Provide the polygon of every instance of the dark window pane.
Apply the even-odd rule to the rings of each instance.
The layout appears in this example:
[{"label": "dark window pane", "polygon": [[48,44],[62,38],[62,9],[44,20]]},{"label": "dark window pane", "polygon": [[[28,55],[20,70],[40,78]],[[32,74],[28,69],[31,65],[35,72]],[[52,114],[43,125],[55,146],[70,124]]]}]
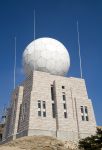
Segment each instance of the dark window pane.
[{"label": "dark window pane", "polygon": [[51,99],[54,100],[54,88],[55,87],[51,86]]},{"label": "dark window pane", "polygon": [[6,118],[6,116],[2,116],[2,119]]},{"label": "dark window pane", "polygon": [[63,100],[65,101],[66,100],[66,96],[64,94],[63,96]]},{"label": "dark window pane", "polygon": [[41,111],[38,111],[38,116],[41,116]]},{"label": "dark window pane", "polygon": [[89,119],[87,115],[86,117],[86,121],[89,121]]},{"label": "dark window pane", "polygon": [[84,116],[82,114],[82,121],[84,121]]},{"label": "dark window pane", "polygon": [[66,109],[66,104],[64,102],[63,107],[64,105],[64,109]]},{"label": "dark window pane", "polygon": [[46,112],[43,112],[43,117],[46,117]]},{"label": "dark window pane", "polygon": [[88,113],[87,106],[85,106],[85,113],[87,114]]},{"label": "dark window pane", "polygon": [[81,113],[85,112],[83,110],[83,106],[81,106]]},{"label": "dark window pane", "polygon": [[41,101],[38,101],[38,108],[41,108]]},{"label": "dark window pane", "polygon": [[52,115],[54,119],[56,115],[55,107],[55,104],[52,104]]},{"label": "dark window pane", "polygon": [[67,112],[64,112],[64,118],[67,118]]},{"label": "dark window pane", "polygon": [[47,108],[46,107],[45,101],[43,101],[43,109]]}]

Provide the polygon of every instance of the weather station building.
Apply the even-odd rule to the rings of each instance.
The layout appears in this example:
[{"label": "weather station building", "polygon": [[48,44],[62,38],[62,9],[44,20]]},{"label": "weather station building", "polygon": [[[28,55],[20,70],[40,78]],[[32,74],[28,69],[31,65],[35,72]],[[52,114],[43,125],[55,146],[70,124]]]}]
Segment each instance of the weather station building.
[{"label": "weather station building", "polygon": [[84,79],[80,78],[70,77],[65,76],[69,69],[70,65],[70,59],[69,54],[67,50],[62,43],[54,39],[50,38],[39,38],[30,43],[26,48],[23,54],[23,66],[26,74],[26,78],[22,84],[14,89],[10,106],[7,113],[6,125],[5,125],[3,137],[3,141],[7,140],[6,141],[25,136],[40,135],[58,137],[56,138],[62,139],[76,141],[81,138],[89,136],[95,133],[96,129],[96,123],[91,100],[88,97],[87,91]]}]

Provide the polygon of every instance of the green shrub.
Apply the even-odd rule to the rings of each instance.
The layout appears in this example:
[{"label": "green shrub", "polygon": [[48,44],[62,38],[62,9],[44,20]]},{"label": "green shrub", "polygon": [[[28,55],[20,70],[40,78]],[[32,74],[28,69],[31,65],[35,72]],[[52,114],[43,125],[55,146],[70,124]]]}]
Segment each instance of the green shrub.
[{"label": "green shrub", "polygon": [[85,139],[81,139],[79,142],[79,149],[83,149],[82,148],[85,150],[101,150],[102,146],[102,129],[97,129],[96,134],[91,136],[92,137],[86,137]]}]

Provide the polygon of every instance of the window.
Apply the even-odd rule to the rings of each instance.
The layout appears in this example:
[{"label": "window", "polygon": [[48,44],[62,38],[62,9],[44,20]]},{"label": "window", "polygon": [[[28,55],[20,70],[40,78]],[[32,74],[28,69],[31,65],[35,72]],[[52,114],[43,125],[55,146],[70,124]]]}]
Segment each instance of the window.
[{"label": "window", "polygon": [[85,113],[87,114],[88,113],[87,106],[85,106]]},{"label": "window", "polygon": [[81,116],[83,122],[85,120],[84,111],[84,106],[82,106],[80,107],[81,111]]},{"label": "window", "polygon": [[85,106],[85,115],[86,121],[89,121],[88,112],[87,106]]},{"label": "window", "polygon": [[67,112],[64,112],[64,118],[67,118]]},{"label": "window", "polygon": [[84,119],[84,115],[82,115],[82,121],[86,120]]},{"label": "window", "polygon": [[66,109],[66,103],[63,104],[64,109]]},{"label": "window", "polygon": [[82,121],[89,121],[88,115],[88,111],[87,106],[81,106],[80,110],[81,108],[81,115]]},{"label": "window", "polygon": [[63,103],[64,113],[64,118],[67,118],[67,108],[66,101],[66,97],[65,92],[62,92]]},{"label": "window", "polygon": [[89,121],[88,116],[86,116],[86,121]]},{"label": "window", "polygon": [[6,117],[6,115],[4,115],[3,114],[2,119],[5,119]]},{"label": "window", "polygon": [[52,103],[52,115],[54,119],[56,116],[55,105],[56,104]]},{"label": "window", "polygon": [[65,94],[62,95],[64,102],[66,99],[66,98]]},{"label": "window", "polygon": [[83,106],[81,106],[81,113],[85,112],[83,110]]},{"label": "window", "polygon": [[42,101],[38,100],[38,108],[39,108],[38,112],[38,116],[41,116],[41,102]]},{"label": "window", "polygon": [[43,115],[43,117],[46,117],[46,112],[44,110]]},{"label": "window", "polygon": [[[41,116],[46,117],[46,101],[38,100],[38,116]],[[42,110],[41,108],[42,106]]]},{"label": "window", "polygon": [[65,89],[65,86],[62,86],[62,89]]},{"label": "window", "polygon": [[38,108],[41,108],[41,102],[42,101],[38,100]]},{"label": "window", "polygon": [[46,109],[45,111],[46,107],[46,103],[47,102],[43,101],[43,110],[44,108],[43,113],[43,117],[46,117]]},{"label": "window", "polygon": [[54,89],[54,85],[51,85],[51,93],[52,105],[52,117],[55,118],[56,116],[56,102]]},{"label": "window", "polygon": [[47,108],[46,107],[46,104],[44,100],[43,102],[43,109]]},{"label": "window", "polygon": [[41,116],[41,111],[38,111],[38,116]]},{"label": "window", "polygon": [[51,85],[51,99],[54,100],[54,87],[55,86]]}]

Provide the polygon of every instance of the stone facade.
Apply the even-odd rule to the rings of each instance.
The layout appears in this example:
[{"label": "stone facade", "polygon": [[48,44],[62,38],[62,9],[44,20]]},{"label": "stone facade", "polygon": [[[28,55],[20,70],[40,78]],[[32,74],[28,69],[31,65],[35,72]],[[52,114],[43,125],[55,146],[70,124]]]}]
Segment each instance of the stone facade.
[{"label": "stone facade", "polygon": [[96,130],[96,125],[95,118],[91,101],[88,97],[88,96],[84,79],[69,77],[71,78],[53,75],[52,75],[48,73],[35,71],[23,82],[21,86],[18,87],[14,90],[12,98],[11,105],[8,112],[8,115],[3,137],[3,140],[6,140],[18,138],[23,136],[38,135],[45,135],[57,137],[60,139],[65,139],[69,140],[76,141],[81,138],[94,134]]}]

